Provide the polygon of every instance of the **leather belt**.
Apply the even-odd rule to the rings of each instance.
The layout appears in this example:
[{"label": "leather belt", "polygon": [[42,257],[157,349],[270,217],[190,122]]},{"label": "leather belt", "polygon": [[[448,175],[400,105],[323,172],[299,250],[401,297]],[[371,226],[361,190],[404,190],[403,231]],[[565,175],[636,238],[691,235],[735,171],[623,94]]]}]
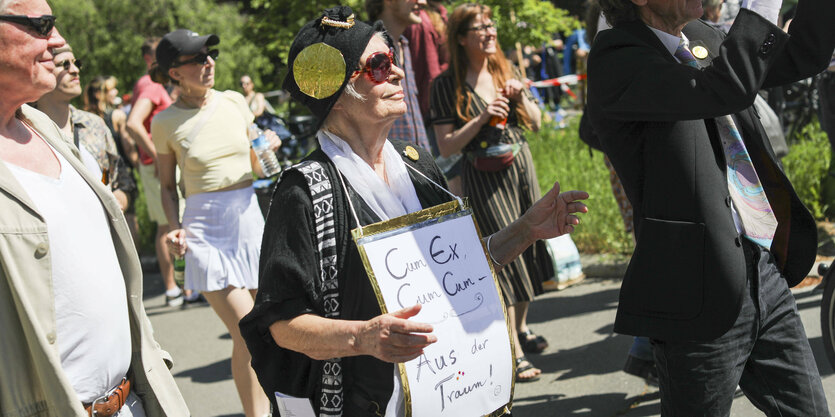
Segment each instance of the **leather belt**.
[{"label": "leather belt", "polygon": [[95,417],[110,417],[114,415],[123,407],[130,392],[130,380],[124,377],[121,383],[107,394],[94,400],[92,403],[84,403],[83,405],[88,416]]}]

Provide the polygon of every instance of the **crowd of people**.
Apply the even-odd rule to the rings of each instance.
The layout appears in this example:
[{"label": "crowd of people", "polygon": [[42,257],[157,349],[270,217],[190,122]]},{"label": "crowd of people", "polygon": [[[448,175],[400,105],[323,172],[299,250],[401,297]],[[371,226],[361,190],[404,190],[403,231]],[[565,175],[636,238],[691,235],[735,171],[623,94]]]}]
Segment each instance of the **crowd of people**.
[{"label": "crowd of people", "polygon": [[[835,35],[828,27],[835,9],[829,0],[801,0],[786,34],[777,24],[781,0],[750,0],[728,20],[716,0],[594,0],[586,27],[540,47],[504,54],[490,7],[472,2],[448,10],[440,0],[365,0],[365,20],[347,5],[328,8],[305,24],[291,45],[283,88],[316,117],[316,149],[279,178],[265,219],[253,189],[253,179],[265,176],[253,139],[279,150],[281,139],[266,127],[276,112],[248,75],[240,75],[241,92],[215,90],[215,66],[222,39],[181,28],[143,43],[140,50],[147,72],[136,81],[129,101],[120,99],[115,77],[98,76],[82,89],[82,62],[60,33],[46,0],[0,0],[0,223],[0,328],[5,329],[0,351],[8,359],[0,369],[0,416],[188,416],[188,408],[170,373],[172,358],[156,342],[142,303],[136,210],[138,176],[149,216],[156,226],[154,244],[168,307],[207,302],[232,336],[231,369],[245,416],[278,415],[274,391],[309,399],[317,416],[404,416],[407,397],[394,364],[411,361],[437,340],[431,325],[412,320],[421,305],[383,313],[350,230],[468,197],[506,309],[518,383],[538,380],[542,371],[529,359],[550,345],[527,324],[528,308],[555,272],[543,241],[572,232],[587,209],[584,191],[561,191],[558,181],[542,195],[526,134],[543,129],[544,102],[559,102],[559,88],[536,91],[528,81],[582,70],[588,55],[588,93],[582,135],[606,154],[614,192],[637,245],[621,289],[615,332],[636,336],[624,370],[660,385],[663,415],[727,415],[738,388],[768,415],[829,416],[825,394],[789,288],[804,277],[815,257],[816,226],[781,169],[774,141],[757,107],[757,91],[812,76],[832,66]],[[565,62],[553,63],[553,48],[566,49]],[[832,76],[824,76],[820,89],[830,89]],[[82,96],[84,110],[71,103]],[[822,120],[831,132],[831,117]]]}]

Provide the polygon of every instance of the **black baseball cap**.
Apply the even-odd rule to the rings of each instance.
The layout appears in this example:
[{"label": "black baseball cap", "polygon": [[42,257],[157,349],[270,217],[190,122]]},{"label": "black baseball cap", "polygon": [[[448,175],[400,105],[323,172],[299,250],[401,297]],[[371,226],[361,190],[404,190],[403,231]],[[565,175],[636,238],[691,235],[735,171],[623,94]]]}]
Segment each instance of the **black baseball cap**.
[{"label": "black baseball cap", "polygon": [[178,56],[197,54],[205,46],[213,46],[219,44],[220,40],[217,35],[212,34],[201,36],[195,32],[185,29],[179,29],[165,35],[159,43],[156,49],[156,59],[159,66],[166,70],[170,68]]}]

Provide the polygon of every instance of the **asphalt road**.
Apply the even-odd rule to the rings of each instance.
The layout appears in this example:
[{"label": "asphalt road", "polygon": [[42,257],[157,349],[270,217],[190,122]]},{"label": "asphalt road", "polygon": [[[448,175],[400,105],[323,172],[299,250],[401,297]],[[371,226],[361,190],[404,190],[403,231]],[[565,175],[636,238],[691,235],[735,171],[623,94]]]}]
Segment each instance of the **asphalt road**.
[{"label": "asphalt road", "polygon": [[[532,304],[528,320],[532,329],[549,340],[551,346],[542,354],[529,356],[532,362],[544,371],[539,381],[517,385],[513,409],[514,417],[550,416],[633,417],[660,416],[660,410],[657,389],[621,371],[631,341],[630,337],[614,334],[612,330],[620,282],[616,280],[589,279],[563,291],[545,294]],[[160,279],[157,274],[147,274],[145,281],[145,303],[159,343],[174,356],[175,364],[172,372],[194,416],[243,416],[242,411],[232,379],[230,367],[231,341],[223,325],[207,305],[185,309],[165,307]],[[794,292],[822,376],[831,411],[835,415],[835,375],[823,352],[819,316],[820,293],[807,288]],[[743,397],[735,400],[731,415],[740,417],[763,416]]]}]

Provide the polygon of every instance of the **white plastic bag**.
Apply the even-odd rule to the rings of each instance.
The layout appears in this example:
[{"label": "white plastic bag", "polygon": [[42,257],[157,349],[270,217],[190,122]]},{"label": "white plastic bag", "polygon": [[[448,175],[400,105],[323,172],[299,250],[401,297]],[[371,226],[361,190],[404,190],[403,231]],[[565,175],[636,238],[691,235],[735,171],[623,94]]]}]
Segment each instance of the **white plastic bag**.
[{"label": "white plastic bag", "polygon": [[552,261],[553,269],[557,275],[544,283],[545,290],[562,289],[584,278],[579,252],[570,235],[566,234],[558,237],[545,240],[547,249]]}]

